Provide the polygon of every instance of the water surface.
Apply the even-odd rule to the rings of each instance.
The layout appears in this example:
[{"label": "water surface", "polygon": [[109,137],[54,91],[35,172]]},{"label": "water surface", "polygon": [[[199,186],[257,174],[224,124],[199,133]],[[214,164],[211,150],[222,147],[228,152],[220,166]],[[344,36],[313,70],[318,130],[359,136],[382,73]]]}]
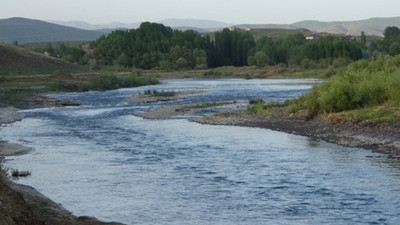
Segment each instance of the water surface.
[{"label": "water surface", "polygon": [[[237,100],[237,106],[246,104],[249,98],[262,98],[267,101],[281,101],[295,97],[310,89],[315,80],[203,80],[190,79],[186,80],[164,80],[161,85],[103,92],[67,93],[57,97],[83,103],[78,107],[52,108],[21,111],[25,116],[24,120],[0,128],[1,138],[35,148],[30,154],[11,158],[7,163],[9,167],[32,171],[32,176],[17,182],[31,185],[75,214],[94,216],[102,220],[123,222],[129,224],[400,224],[400,167],[397,162],[382,158],[368,150],[344,147],[309,138],[263,129],[238,127],[202,125],[188,121],[186,116],[165,120],[147,120],[131,115],[151,108],[167,104],[195,102]],[[124,100],[131,95],[148,89],[167,90],[205,90],[206,92],[186,97],[174,102],[128,104]],[[204,114],[211,112],[205,109]]]}]

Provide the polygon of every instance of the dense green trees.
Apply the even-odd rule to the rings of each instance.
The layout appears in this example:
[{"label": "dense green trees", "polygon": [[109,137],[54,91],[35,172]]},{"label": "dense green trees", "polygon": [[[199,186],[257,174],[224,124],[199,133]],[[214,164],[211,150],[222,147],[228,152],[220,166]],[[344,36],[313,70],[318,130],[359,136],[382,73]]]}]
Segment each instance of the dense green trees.
[{"label": "dense green trees", "polygon": [[[255,65],[260,67],[282,63],[288,65],[311,65],[320,64],[323,59],[329,66],[338,58],[340,62],[356,60],[362,58],[361,49],[357,43],[350,41],[343,37],[323,37],[316,40],[309,41],[300,33],[281,40],[273,40],[266,36],[256,42],[251,33],[243,30],[233,30],[226,29],[215,33],[213,40],[207,35],[202,35],[192,31],[183,31],[173,30],[160,24],[145,22],[136,30],[117,30],[108,35],[102,37],[94,43],[95,57],[99,65],[117,65],[125,67],[133,67],[147,69],[157,68],[166,70],[185,69],[200,69],[230,65],[236,66]],[[392,51],[398,51],[394,46]]]},{"label": "dense green trees", "polygon": [[299,33],[282,39],[271,38],[266,36],[256,41],[251,32],[242,30],[232,30],[226,29],[210,34],[200,34],[192,30],[184,31],[174,30],[161,24],[145,22],[138,29],[126,30],[117,30],[100,38],[89,46],[93,49],[93,54],[82,46],[70,47],[61,43],[54,47],[50,44],[39,50],[55,57],[61,58],[70,62],[86,65],[95,61],[98,67],[107,66],[115,66],[127,68],[156,69],[171,70],[212,68],[222,66],[242,66],[251,65],[262,67],[270,65],[281,64],[288,66],[301,66],[305,68],[325,68],[329,66],[340,67],[359,59],[381,54],[400,55],[400,29],[396,27],[387,27],[384,33],[385,37],[381,40],[370,40],[362,33],[359,40],[349,39],[345,37],[331,36],[320,37],[312,40],[306,40],[305,36]]},{"label": "dense green trees", "polygon": [[384,31],[383,36],[384,34],[384,38],[379,40],[374,40],[369,43],[368,49],[372,54],[373,55],[388,54],[393,56],[396,55],[400,54],[400,29],[397,27],[387,27]]},{"label": "dense green trees", "polygon": [[133,67],[146,69],[159,68],[164,69],[203,68],[207,67],[207,55],[204,50],[206,42],[205,39],[193,31],[181,31],[173,30],[160,24],[145,22],[138,29],[126,30],[118,30],[113,32],[107,36],[103,36],[94,43],[95,53],[95,57],[100,65],[118,65],[126,67]]},{"label": "dense green trees", "polygon": [[301,34],[297,34],[284,39],[274,41],[267,37],[261,38],[257,43],[256,47],[252,51],[248,59],[249,65],[265,66],[263,61],[266,57],[270,62],[266,63],[272,65],[282,63],[289,65],[301,65],[307,68],[314,67],[320,65],[327,66],[331,65],[335,62],[342,61],[354,61],[362,58],[362,53],[361,48],[358,42],[349,40],[344,37],[334,37],[330,36],[326,37],[321,37],[314,40],[308,40]]},{"label": "dense green trees", "polygon": [[255,42],[253,36],[249,32],[237,31],[230,31],[229,29],[225,29],[221,32],[217,32],[215,35],[215,49],[213,49],[218,57],[215,61],[211,63],[213,67],[216,66],[232,65],[235,66],[243,66],[247,65],[247,59],[249,51],[255,46]]}]

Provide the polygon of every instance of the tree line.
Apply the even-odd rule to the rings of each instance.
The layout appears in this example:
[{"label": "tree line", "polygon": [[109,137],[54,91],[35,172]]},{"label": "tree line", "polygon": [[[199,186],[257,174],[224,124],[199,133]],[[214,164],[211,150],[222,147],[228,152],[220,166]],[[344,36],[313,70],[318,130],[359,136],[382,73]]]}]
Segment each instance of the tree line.
[{"label": "tree line", "polygon": [[67,61],[84,65],[94,61],[98,67],[107,66],[117,66],[131,68],[172,70],[189,69],[198,69],[213,68],[223,66],[235,66],[239,67],[248,65],[261,67],[270,65],[283,64],[287,66],[301,66],[305,68],[326,67],[330,66],[339,67],[360,59],[383,54],[395,55],[400,54],[400,29],[396,27],[389,27],[385,29],[383,40],[368,40],[363,32],[358,40],[337,36],[327,36],[308,41],[305,36],[299,33],[277,40],[265,36],[256,41],[251,32],[242,30],[234,30],[226,29],[210,34],[201,34],[191,30],[184,31],[174,30],[161,24],[145,22],[138,29],[124,30],[117,30],[100,38],[89,46],[95,51],[89,55],[84,52],[81,47],[69,47],[62,43],[53,48],[50,43],[44,50],[50,55],[65,59]]}]

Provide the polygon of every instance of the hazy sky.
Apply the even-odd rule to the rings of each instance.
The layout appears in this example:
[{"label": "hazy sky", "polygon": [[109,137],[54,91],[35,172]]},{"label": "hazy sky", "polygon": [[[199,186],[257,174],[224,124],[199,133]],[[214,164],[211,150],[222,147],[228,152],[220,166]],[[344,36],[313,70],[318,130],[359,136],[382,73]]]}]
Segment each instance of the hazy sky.
[{"label": "hazy sky", "polygon": [[290,23],[304,20],[337,21],[366,19],[372,17],[387,17],[400,16],[400,0],[394,0],[146,0],[142,1],[136,0],[0,0],[0,18],[23,17],[45,20],[61,20],[65,21],[82,20],[93,24],[114,22],[115,21],[128,23],[148,21],[155,22],[169,18],[185,18],[218,20],[222,22],[238,24],[243,23]]}]

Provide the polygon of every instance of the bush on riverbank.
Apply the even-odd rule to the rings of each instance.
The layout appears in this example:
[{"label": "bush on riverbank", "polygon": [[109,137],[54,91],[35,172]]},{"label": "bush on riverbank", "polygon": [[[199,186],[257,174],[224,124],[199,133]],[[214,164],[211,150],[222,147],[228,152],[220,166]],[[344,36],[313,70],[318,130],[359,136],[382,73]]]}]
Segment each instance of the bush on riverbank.
[{"label": "bush on riverbank", "polygon": [[346,68],[340,71],[322,84],[316,86],[309,92],[296,99],[290,100],[279,106],[270,106],[259,103],[250,107],[250,111],[254,113],[272,115],[275,111],[282,113],[282,106],[284,106],[287,114],[298,113],[305,115],[309,118],[319,114],[335,113],[340,120],[350,120],[354,121],[367,120],[382,122],[396,121],[400,120],[400,56],[391,57],[389,56],[380,56],[369,60],[362,60],[352,63]]},{"label": "bush on riverbank", "polygon": [[149,77],[145,77],[139,76],[141,75],[137,73],[133,73],[126,75],[122,76],[118,76],[112,73],[105,73],[101,75],[90,80],[90,89],[107,90],[128,87],[136,87],[140,86],[158,84],[159,82],[157,79]]},{"label": "bush on riverbank", "polygon": [[[383,108],[400,107],[400,56],[393,57],[387,56],[381,56],[368,61],[363,60],[353,63],[326,82],[313,88],[310,92],[297,99],[289,101],[289,107],[293,113],[302,109],[306,110],[308,115],[311,116],[321,113],[334,113],[358,110],[357,113],[353,112],[347,115],[356,115],[357,118],[367,118],[372,119],[380,117],[381,113],[374,113],[370,111],[378,111]],[[384,105],[386,107],[375,108]]]}]

